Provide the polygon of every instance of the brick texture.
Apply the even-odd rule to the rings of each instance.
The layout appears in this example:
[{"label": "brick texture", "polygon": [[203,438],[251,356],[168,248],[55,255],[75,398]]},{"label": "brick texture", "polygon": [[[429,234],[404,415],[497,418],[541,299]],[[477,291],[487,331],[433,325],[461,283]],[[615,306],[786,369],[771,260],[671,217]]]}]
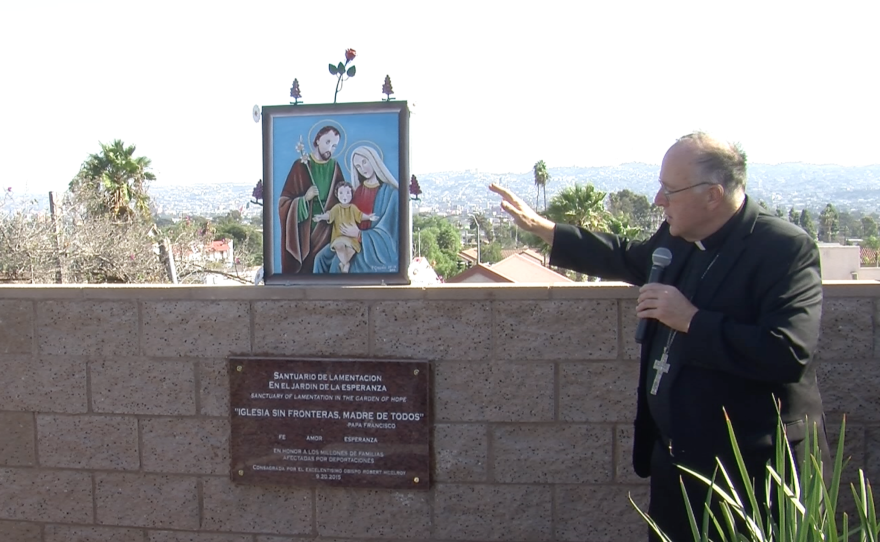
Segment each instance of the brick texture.
[{"label": "brick texture", "polygon": [[29,466],[34,464],[35,458],[35,436],[33,415],[29,413],[0,413],[0,454],[0,466]]},{"label": "brick texture", "polygon": [[34,327],[34,315],[33,302],[26,300],[0,300],[0,354],[31,354],[33,349]]},{"label": "brick texture", "polygon": [[129,474],[99,473],[95,475],[97,518],[96,523],[103,525],[127,526],[194,530],[199,527],[199,508],[196,477],[189,477]]},{"label": "brick texture", "polygon": [[188,357],[210,357],[225,356],[232,352],[243,353],[250,351],[250,325],[248,304],[244,302],[228,301],[167,301],[160,303],[143,303],[143,350],[146,355],[161,357],[183,356]]},{"label": "brick texture", "polygon": [[25,522],[7,521],[0,520],[0,540],[7,542],[43,542],[41,528],[39,524]]},{"label": "brick texture", "polygon": [[145,542],[146,539],[144,531],[138,529],[107,527],[92,527],[76,526],[50,525],[46,527],[46,535],[45,542]]},{"label": "brick texture", "polygon": [[132,417],[100,416],[37,415],[37,427],[40,459],[43,466],[85,469],[131,470],[140,468],[138,452],[137,420]]},{"label": "brick texture", "polygon": [[554,388],[554,365],[547,363],[505,363],[475,364],[467,362],[448,362],[435,364],[435,421],[476,421],[519,422],[553,421],[555,393]]},{"label": "brick texture", "polygon": [[874,344],[873,335],[873,301],[869,299],[845,298],[841,299],[826,299],[823,304],[822,321],[818,354],[824,359],[838,360],[845,359],[860,359],[872,357]]},{"label": "brick texture", "polygon": [[197,367],[199,386],[199,414],[206,416],[228,416],[230,411],[229,396],[229,379],[227,369],[227,360],[204,360],[199,362]]},{"label": "brick texture", "polygon": [[505,483],[589,483],[610,482],[612,477],[612,427],[579,425],[538,426],[500,426],[493,429],[492,442],[494,457],[492,465],[495,481]]},{"label": "brick texture", "polygon": [[125,414],[177,415],[195,415],[195,370],[192,363],[179,361],[146,361],[142,359],[116,359],[90,364],[90,369],[92,396],[92,408],[97,412]]},{"label": "brick texture", "polygon": [[560,365],[560,419],[564,421],[579,422],[624,422],[634,418],[636,404],[639,367],[638,363],[631,361],[599,362],[564,363]]},{"label": "brick texture", "polygon": [[270,533],[279,534],[310,534],[312,530],[312,502],[310,490],[291,488],[246,486],[233,485],[229,480],[218,478],[203,479],[203,525],[206,530],[219,531]]},{"label": "brick texture", "polygon": [[623,349],[622,355],[623,359],[636,360],[640,360],[641,345],[635,341],[635,335],[637,328],[639,319],[636,315],[637,300],[626,299],[619,301],[619,305],[621,324],[621,341]]},{"label": "brick texture", "polygon": [[222,534],[186,533],[182,532],[154,531],[149,533],[148,538],[148,542],[253,542],[252,536],[248,535]]},{"label": "brick texture", "polygon": [[0,404],[4,410],[16,411],[78,413],[87,411],[87,381],[85,361],[52,356],[46,357],[4,356],[2,362],[3,369],[0,373]]},{"label": "brick texture", "polygon": [[438,301],[434,302],[419,301],[415,302],[382,302],[374,304],[371,314],[374,329],[373,336],[373,355],[434,360],[483,360],[489,358],[491,351],[491,316],[489,303],[477,302]]},{"label": "brick texture", "polygon": [[848,419],[852,421],[880,421],[880,396],[874,390],[880,388],[880,368],[878,364],[866,361],[822,363],[818,366],[817,375],[823,400],[824,407],[827,412],[837,412],[848,413]]},{"label": "brick texture", "polygon": [[302,301],[287,302],[266,302],[254,303],[254,352],[281,355],[290,354],[318,356],[343,356],[366,357],[368,353],[368,336],[367,305],[361,302]]},{"label": "brick texture", "polygon": [[462,540],[537,541],[552,540],[552,501],[550,486],[510,485],[461,485],[439,484],[435,490],[434,516],[436,524],[435,537],[439,539]]},{"label": "brick texture", "polygon": [[136,303],[131,301],[45,301],[37,303],[37,317],[36,328],[40,352],[49,355],[82,355],[115,356],[130,355],[138,351],[138,313]]},{"label": "brick texture", "polygon": [[575,301],[548,301],[534,302],[524,301],[494,302],[494,336],[496,357],[500,359],[535,360],[617,359],[618,353],[617,300],[579,300]]},{"label": "brick texture", "polygon": [[557,507],[556,540],[575,542],[585,541],[600,542],[637,541],[647,538],[648,524],[638,515],[629,499],[629,496],[643,511],[647,512],[648,496],[648,488],[644,486],[620,487],[581,485],[562,485],[557,488],[556,499]]},{"label": "brick texture", "polygon": [[141,420],[144,452],[144,470],[150,472],[215,474],[221,475],[229,473],[229,439],[230,429],[228,420],[179,419],[167,418]]},{"label": "brick texture", "polygon": [[87,472],[67,471],[40,471],[29,469],[0,469],[0,519],[87,524],[92,522],[93,518],[91,475]]},{"label": "brick texture", "polygon": [[[632,339],[636,323],[632,289],[601,285],[560,287],[344,288],[226,288],[106,287],[0,288],[0,542],[287,542],[518,541],[551,542],[643,540],[648,529],[628,498],[646,510],[649,486],[630,466],[639,349]],[[229,479],[229,411],[227,357],[248,354],[341,358],[422,359],[431,360],[431,401],[431,489],[404,490],[242,485]],[[880,402],[873,390],[880,387],[879,345],[880,285],[864,284],[826,290],[818,372],[832,445],[837,441],[841,418],[847,416],[845,483],[856,480],[859,467],[873,480],[880,478]],[[853,511],[848,489],[842,492],[843,508]]]},{"label": "brick texture", "polygon": [[486,426],[481,424],[442,424],[435,424],[434,435],[434,449],[436,480],[441,481],[453,481],[460,482],[465,481],[482,482],[487,481],[488,455],[488,431]]},{"label": "brick texture", "polygon": [[385,538],[422,540],[429,538],[431,525],[431,513],[428,493],[419,491],[400,492],[396,491],[378,491],[347,489],[322,489],[317,492],[317,529],[320,536]]}]

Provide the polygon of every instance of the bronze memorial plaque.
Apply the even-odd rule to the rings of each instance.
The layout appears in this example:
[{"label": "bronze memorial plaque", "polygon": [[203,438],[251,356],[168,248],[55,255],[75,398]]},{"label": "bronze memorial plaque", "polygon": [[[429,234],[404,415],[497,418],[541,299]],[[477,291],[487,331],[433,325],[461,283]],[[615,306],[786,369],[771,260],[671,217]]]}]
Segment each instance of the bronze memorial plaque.
[{"label": "bronze memorial plaque", "polygon": [[398,489],[428,489],[430,468],[429,363],[424,361],[295,359],[234,357],[229,359],[231,417],[231,477],[236,483],[306,486],[360,487]]}]

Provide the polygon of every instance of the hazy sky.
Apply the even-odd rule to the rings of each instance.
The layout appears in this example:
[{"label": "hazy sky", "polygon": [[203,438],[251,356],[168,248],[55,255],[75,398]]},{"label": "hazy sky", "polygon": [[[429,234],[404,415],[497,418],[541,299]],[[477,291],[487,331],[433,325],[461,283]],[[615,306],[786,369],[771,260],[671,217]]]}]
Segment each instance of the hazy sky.
[{"label": "hazy sky", "polygon": [[3,2],[0,6],[0,138],[1,184],[20,190],[64,190],[85,158],[116,137],[136,146],[138,154],[150,157],[159,183],[253,182],[262,177],[260,126],[251,119],[252,106],[288,103],[291,81],[298,77],[305,103],[332,102],[335,83],[326,66],[341,61],[346,47],[357,49],[357,75],[344,85],[339,102],[380,100],[384,76],[390,74],[397,98],[411,103],[411,167],[414,174],[469,169],[498,173],[527,171],[540,158],[551,167],[609,165],[632,161],[658,163],[674,138],[699,128],[742,143],[752,162],[772,163],[790,161],[855,165],[880,162],[880,33],[876,30],[879,2],[697,1],[498,2],[483,0],[432,2],[411,1],[307,2],[83,1],[71,2]]}]

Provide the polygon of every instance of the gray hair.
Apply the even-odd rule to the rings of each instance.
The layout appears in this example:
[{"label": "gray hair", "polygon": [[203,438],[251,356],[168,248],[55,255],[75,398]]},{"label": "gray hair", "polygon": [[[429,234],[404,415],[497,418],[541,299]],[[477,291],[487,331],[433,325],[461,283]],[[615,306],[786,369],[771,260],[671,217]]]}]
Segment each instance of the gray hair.
[{"label": "gray hair", "polygon": [[695,161],[703,176],[709,182],[720,185],[724,188],[726,194],[731,194],[736,190],[745,190],[747,178],[747,159],[746,154],[738,143],[729,143],[720,141],[703,132],[693,132],[678,139],[676,143],[689,143],[695,147],[696,151]]}]

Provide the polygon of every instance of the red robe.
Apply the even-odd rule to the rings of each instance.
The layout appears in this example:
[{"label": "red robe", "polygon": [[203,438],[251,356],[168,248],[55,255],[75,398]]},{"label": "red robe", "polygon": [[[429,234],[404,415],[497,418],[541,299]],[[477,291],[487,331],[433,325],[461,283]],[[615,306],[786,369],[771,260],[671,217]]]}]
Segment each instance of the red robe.
[{"label": "red robe", "polygon": [[[361,183],[354,192],[352,202],[359,210],[365,214],[372,214],[374,209],[375,201],[380,185],[379,183],[374,187],[368,187]],[[363,220],[358,224],[359,230],[368,230],[372,225],[372,221],[368,220]]]}]

